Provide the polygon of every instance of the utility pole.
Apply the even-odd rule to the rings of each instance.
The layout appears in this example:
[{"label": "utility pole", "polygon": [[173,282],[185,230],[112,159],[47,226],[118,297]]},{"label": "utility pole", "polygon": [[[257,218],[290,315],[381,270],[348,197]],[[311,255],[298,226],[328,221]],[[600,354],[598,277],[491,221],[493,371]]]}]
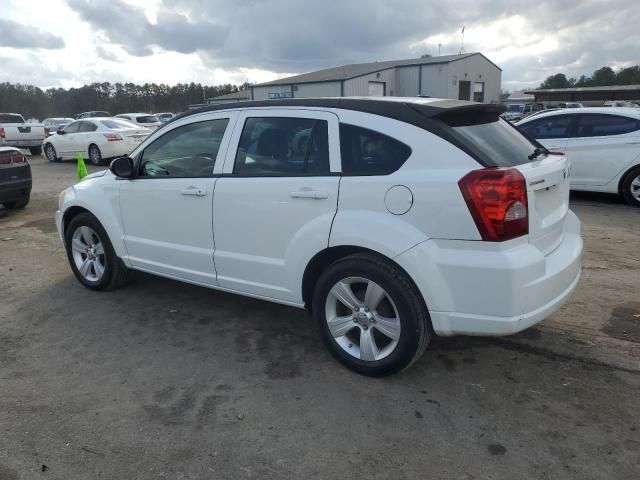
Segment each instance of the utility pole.
[{"label": "utility pole", "polygon": [[464,52],[464,36],[465,26],[463,26],[462,29],[461,33],[462,37],[461,44],[460,54],[463,54]]},{"label": "utility pole", "polygon": [[441,54],[441,43],[439,43],[438,46],[438,56],[442,55]]}]

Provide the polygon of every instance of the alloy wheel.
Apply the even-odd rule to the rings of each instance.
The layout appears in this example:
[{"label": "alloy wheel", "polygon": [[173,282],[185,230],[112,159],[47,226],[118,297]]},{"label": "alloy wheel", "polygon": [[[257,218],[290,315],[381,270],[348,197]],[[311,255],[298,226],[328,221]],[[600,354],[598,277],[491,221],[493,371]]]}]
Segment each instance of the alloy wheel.
[{"label": "alloy wheel", "polygon": [[346,352],[354,357],[364,361],[379,361],[392,353],[398,344],[401,330],[401,323],[397,308],[390,296],[380,285],[366,278],[354,277],[348,277],[337,282],[328,293],[325,305],[325,316],[328,328],[336,343]]},{"label": "alloy wheel", "polygon": [[73,260],[78,271],[84,279],[93,282],[97,282],[103,277],[105,270],[105,264],[104,247],[99,237],[94,230],[87,226],[80,226],[74,231],[71,244]]},{"label": "alloy wheel", "polygon": [[630,186],[630,192],[633,198],[640,202],[640,175],[639,175],[631,181]]}]

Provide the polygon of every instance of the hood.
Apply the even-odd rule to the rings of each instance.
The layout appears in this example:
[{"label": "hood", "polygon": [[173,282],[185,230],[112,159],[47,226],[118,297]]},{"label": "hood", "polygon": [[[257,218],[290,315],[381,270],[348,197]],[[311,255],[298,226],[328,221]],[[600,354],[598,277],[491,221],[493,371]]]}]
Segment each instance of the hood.
[{"label": "hood", "polygon": [[109,170],[101,170],[103,171],[96,172],[88,175],[84,177],[80,180],[81,182],[87,180],[97,178],[99,178],[105,175],[108,171]]}]

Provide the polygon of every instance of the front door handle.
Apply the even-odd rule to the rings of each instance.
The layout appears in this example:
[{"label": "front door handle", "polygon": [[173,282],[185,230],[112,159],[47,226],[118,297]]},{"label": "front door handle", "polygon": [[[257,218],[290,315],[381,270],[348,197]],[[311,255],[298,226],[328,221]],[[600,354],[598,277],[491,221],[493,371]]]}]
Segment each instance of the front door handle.
[{"label": "front door handle", "polygon": [[207,193],[205,189],[194,187],[196,186],[191,186],[184,189],[180,192],[182,195],[197,196],[206,196]]},{"label": "front door handle", "polygon": [[302,189],[300,190],[291,192],[290,195],[293,198],[299,198],[320,199],[327,199],[329,196],[327,192],[317,190],[307,189]]}]

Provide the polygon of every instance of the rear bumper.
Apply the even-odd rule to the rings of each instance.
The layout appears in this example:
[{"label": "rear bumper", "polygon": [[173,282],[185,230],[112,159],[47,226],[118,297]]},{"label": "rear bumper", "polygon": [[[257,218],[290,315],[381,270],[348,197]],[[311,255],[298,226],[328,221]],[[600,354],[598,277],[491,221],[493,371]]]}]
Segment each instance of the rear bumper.
[{"label": "rear bumper", "polygon": [[12,140],[0,139],[0,146],[8,146],[22,148],[27,148],[38,147],[42,146],[44,138],[40,139],[20,140]]},{"label": "rear bumper", "polygon": [[0,182],[0,202],[17,200],[29,196],[32,188],[32,180],[30,179],[25,179],[6,181]]},{"label": "rear bumper", "polygon": [[578,284],[581,268],[582,243],[579,219],[570,211],[565,218],[563,239],[557,248],[545,256],[524,238],[502,243],[495,243],[471,241],[449,241],[431,240],[418,245],[396,258],[399,264],[408,271],[422,293],[428,307],[435,332],[440,335],[506,335],[519,332],[543,320],[557,310],[567,299]]}]

